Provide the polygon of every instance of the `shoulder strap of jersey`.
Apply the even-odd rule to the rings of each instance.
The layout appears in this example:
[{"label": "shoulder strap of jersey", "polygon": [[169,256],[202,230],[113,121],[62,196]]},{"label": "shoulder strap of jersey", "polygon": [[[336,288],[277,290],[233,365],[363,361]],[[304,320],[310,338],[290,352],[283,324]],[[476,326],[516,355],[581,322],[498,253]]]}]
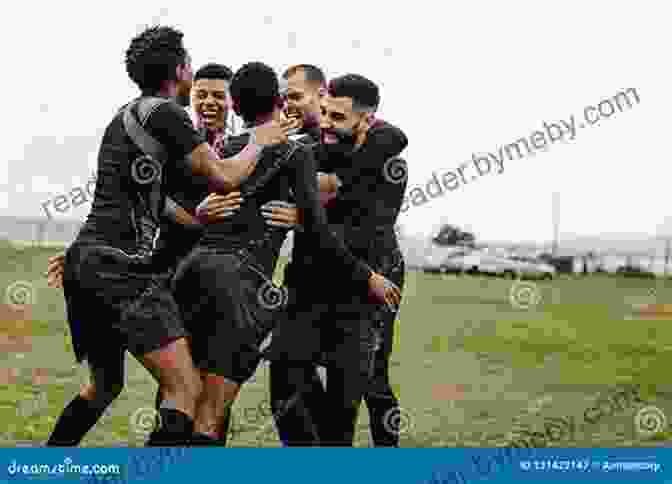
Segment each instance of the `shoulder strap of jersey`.
[{"label": "shoulder strap of jersey", "polygon": [[[167,151],[161,143],[148,133],[144,126],[149,116],[158,106],[170,101],[163,98],[144,97],[137,100],[126,106],[123,115],[124,128],[131,139],[145,155],[131,162],[130,170],[134,181],[142,185],[150,184],[149,197],[149,210],[155,220],[159,220],[165,202],[162,191],[162,184],[164,169],[168,160]],[[137,117],[135,112],[137,108]]]},{"label": "shoulder strap of jersey", "polygon": [[[126,106],[124,110],[123,119],[125,129],[127,133],[132,140],[144,154],[150,156],[163,164],[166,161],[167,155],[166,151],[162,144],[147,132],[144,126],[150,114],[160,105],[171,101],[164,98],[150,97],[146,97],[135,101]],[[137,106],[137,117],[134,111]]]}]

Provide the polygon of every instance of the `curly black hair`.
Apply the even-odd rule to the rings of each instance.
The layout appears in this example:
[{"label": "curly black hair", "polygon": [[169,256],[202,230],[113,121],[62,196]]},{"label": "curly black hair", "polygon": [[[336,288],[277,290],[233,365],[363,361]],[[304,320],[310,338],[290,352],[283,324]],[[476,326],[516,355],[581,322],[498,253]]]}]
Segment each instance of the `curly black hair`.
[{"label": "curly black hair", "polygon": [[278,76],[270,66],[260,62],[253,62],[244,65],[236,72],[231,83],[231,96],[239,114],[245,122],[253,122],[258,116],[272,113],[280,97]]},{"label": "curly black hair", "polygon": [[231,69],[227,66],[220,64],[214,63],[210,63],[205,65],[198,69],[194,76],[194,81],[201,79],[215,79],[224,80],[230,82],[233,77],[233,73]]},{"label": "curly black hair", "polygon": [[334,97],[347,97],[352,98],[354,111],[374,111],[378,108],[380,101],[379,87],[372,81],[363,76],[355,74],[347,74],[331,80],[328,87],[329,94]]},{"label": "curly black hair", "polygon": [[183,33],[170,27],[164,26],[152,26],[134,38],[126,52],[125,61],[127,73],[133,82],[145,93],[153,93],[159,90],[164,82],[176,80],[176,68],[187,63],[187,52],[183,45]]}]

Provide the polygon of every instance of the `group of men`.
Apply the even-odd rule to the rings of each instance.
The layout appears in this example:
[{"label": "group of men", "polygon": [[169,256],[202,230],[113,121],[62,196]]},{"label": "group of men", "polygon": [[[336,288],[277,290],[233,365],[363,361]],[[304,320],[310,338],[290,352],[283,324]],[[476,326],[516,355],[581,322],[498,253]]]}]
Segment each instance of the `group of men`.
[{"label": "group of men", "polygon": [[[271,408],[280,439],[287,446],[352,446],[361,400],[369,408],[372,437],[376,446],[398,446],[397,403],[388,375],[394,325],[404,283],[404,264],[394,229],[405,189],[405,180],[389,176],[389,162],[404,150],[408,142],[402,130],[374,116],[380,102],[378,85],[363,76],[350,74],[327,81],[319,67],[302,63],[286,70],[280,80],[268,65],[253,61],[234,73],[224,65],[208,64],[193,74],[181,32],[169,27],[151,27],[133,39],[126,53],[126,71],[141,90],[141,96],[120,109],[106,129],[99,152],[97,185],[91,211],[78,236],[63,256],[51,259],[48,274],[52,286],[62,283],[75,358],[88,361],[92,381],[65,407],[46,445],[78,445],[123,388],[125,352],[130,351],[158,382],[157,425],[149,438],[148,446],[225,445],[233,406],[243,384],[253,376],[262,358],[270,361]],[[267,297],[278,292],[272,281],[280,250],[289,230],[295,230],[290,264],[286,265],[281,305]],[[243,132],[232,136],[226,127],[230,107],[246,123]],[[317,372],[318,365],[326,368],[326,386]],[[195,127],[184,108],[191,102]]]}]

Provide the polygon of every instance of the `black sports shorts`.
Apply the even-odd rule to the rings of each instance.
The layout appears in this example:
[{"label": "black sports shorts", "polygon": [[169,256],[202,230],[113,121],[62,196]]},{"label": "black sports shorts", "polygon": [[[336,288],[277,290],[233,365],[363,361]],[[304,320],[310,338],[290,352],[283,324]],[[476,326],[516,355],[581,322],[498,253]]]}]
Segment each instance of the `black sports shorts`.
[{"label": "black sports shorts", "polygon": [[117,249],[109,246],[79,242],[72,245],[66,253],[63,281],[68,320],[76,358],[79,363],[102,346],[111,344],[120,345],[136,356],[141,356],[164,346],[187,335],[179,315],[179,309],[170,291],[171,270],[157,274],[154,268],[138,264]]},{"label": "black sports shorts", "polygon": [[268,269],[264,269],[255,256],[253,250],[243,249],[238,250],[197,247],[179,265],[174,279],[173,288],[185,326],[191,335],[192,354],[197,367],[210,373],[222,376],[239,384],[243,383],[253,376],[262,357],[260,346],[273,328],[277,315],[282,313],[287,299],[285,290],[274,286]]}]

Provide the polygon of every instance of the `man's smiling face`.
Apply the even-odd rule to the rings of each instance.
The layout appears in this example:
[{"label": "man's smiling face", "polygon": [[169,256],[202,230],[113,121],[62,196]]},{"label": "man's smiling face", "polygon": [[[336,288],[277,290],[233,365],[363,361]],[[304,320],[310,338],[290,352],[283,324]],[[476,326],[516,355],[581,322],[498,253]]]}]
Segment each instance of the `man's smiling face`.
[{"label": "man's smiling face", "polygon": [[210,130],[224,129],[228,116],[229,104],[229,84],[226,80],[220,79],[209,79],[201,78],[194,82],[191,97],[192,107],[198,119],[200,124]]}]

